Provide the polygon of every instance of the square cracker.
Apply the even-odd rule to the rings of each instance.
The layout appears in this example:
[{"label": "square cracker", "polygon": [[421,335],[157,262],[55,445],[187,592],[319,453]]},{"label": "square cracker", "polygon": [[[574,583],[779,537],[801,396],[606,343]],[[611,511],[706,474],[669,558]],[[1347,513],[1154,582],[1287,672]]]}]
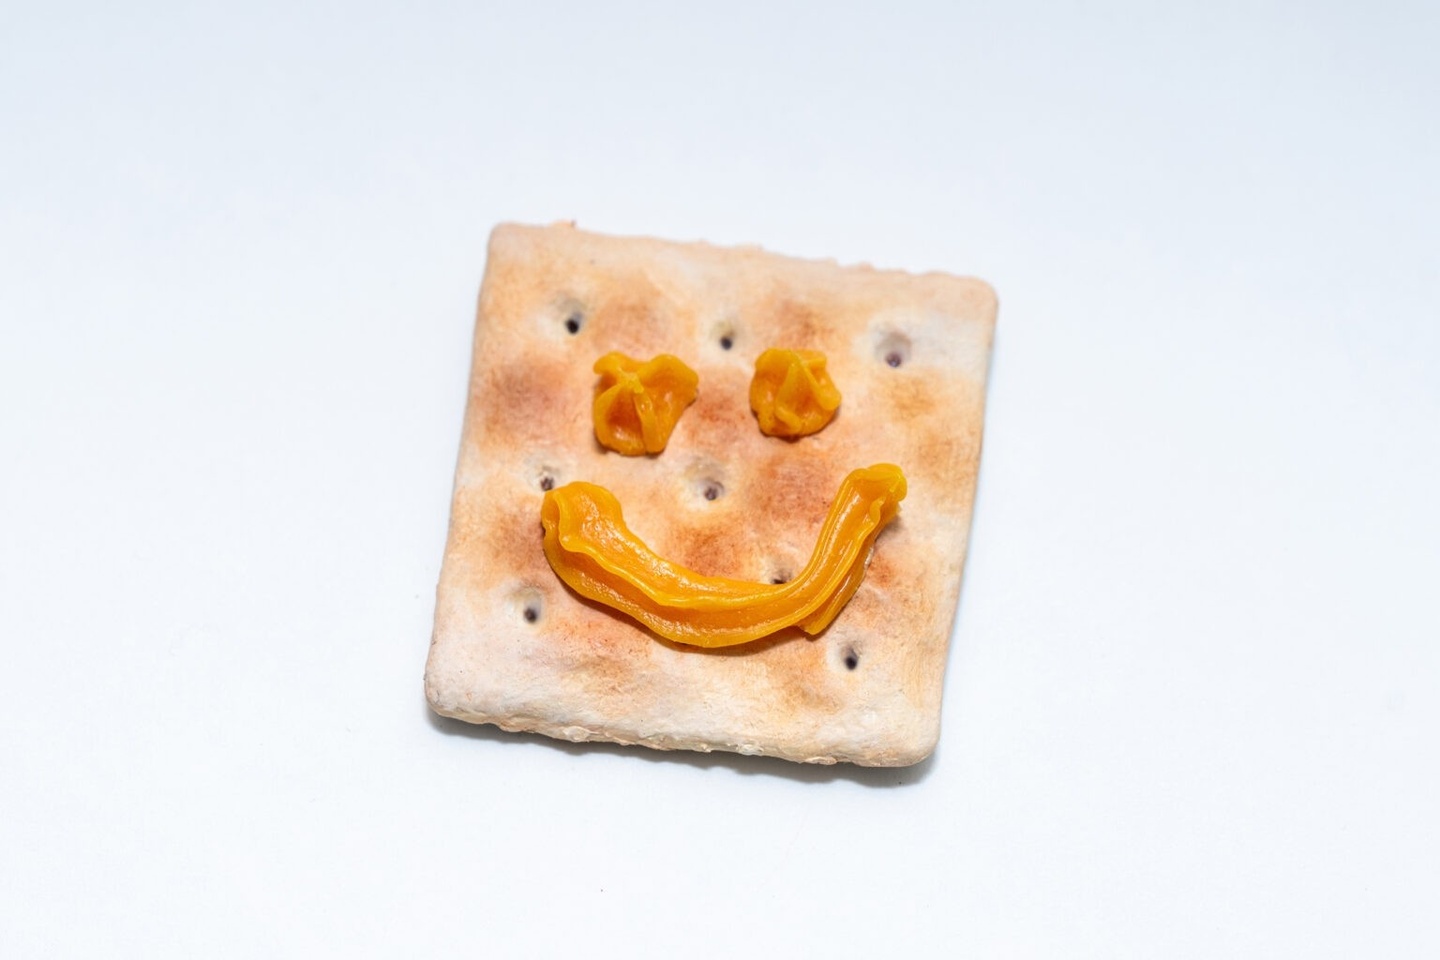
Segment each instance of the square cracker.
[{"label": "square cracker", "polygon": [[[600,740],[664,749],[725,750],[810,762],[897,766],[923,760],[938,740],[943,679],[972,512],[997,299],[987,283],[939,274],[916,275],[781,257],[756,249],[601,236],[559,224],[542,228],[501,224],[491,236],[474,337],[472,373],[425,684],[430,706],[442,715],[575,741]],[[615,493],[631,529],[661,556],[707,574],[767,582],[795,575],[807,561],[830,502],[850,469],[883,462],[900,465],[909,483],[898,517],[879,535],[861,588],[828,629],[812,639],[794,628],[742,646],[705,651],[663,641],[627,616],[581,598],[561,583],[544,556],[539,518],[543,489],[583,478]],[[659,456],[627,457],[602,449],[593,435],[594,360],[614,349],[641,360],[674,353],[699,373],[699,394]],[[754,360],[771,345],[822,350],[843,400],[835,420],[818,434],[792,442],[762,435],[747,402]]]}]

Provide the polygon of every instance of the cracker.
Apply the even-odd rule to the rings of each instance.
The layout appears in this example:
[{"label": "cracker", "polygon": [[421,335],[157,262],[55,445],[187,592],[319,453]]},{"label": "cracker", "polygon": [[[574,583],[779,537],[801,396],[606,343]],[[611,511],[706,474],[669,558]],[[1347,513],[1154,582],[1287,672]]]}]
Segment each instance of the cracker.
[{"label": "cracker", "polygon": [[[808,762],[900,766],[926,758],[937,743],[944,672],[970,526],[997,300],[984,282],[936,274],[915,275],[782,257],[759,250],[596,235],[560,224],[548,227],[499,225],[491,236],[475,331],[472,373],[425,685],[431,707],[442,715],[575,741],[599,740],[664,749],[726,750]],[[909,487],[898,517],[879,535],[861,588],[828,629],[813,639],[794,629],[732,649],[700,650],[663,641],[628,617],[570,593],[545,561],[539,518],[543,490],[580,479],[606,486],[620,500],[628,526],[660,555],[703,573],[767,582],[794,575],[808,559],[829,504],[850,469],[885,462],[901,465]],[[601,448],[591,422],[595,359],[615,349],[637,358],[673,353],[699,373],[699,393],[660,455],[628,458]],[[792,441],[763,436],[747,399],[755,358],[772,345],[823,351],[843,401],[834,421],[816,435]]]}]

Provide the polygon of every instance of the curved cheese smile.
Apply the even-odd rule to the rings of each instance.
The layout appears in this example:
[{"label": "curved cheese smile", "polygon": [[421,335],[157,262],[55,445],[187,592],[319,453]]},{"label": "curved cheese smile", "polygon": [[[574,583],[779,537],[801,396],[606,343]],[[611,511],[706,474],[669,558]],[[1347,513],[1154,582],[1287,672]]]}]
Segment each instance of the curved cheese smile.
[{"label": "curved cheese smile", "polygon": [[746,643],[795,624],[809,634],[817,634],[831,622],[859,588],[874,539],[895,514],[906,493],[906,478],[896,465],[880,464],[850,472],[830,506],[809,563],[791,582],[778,585],[707,576],[661,558],[634,535],[624,523],[619,502],[603,487],[578,481],[547,492],[541,505],[545,555],[557,575],[577,593],[627,614],[668,640],[700,647],[720,647]]}]

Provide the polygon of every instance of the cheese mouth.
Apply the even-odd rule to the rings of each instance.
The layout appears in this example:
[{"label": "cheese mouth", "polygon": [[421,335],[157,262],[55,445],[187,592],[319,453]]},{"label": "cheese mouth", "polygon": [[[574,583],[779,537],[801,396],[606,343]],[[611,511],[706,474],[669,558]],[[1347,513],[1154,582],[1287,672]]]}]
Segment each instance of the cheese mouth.
[{"label": "cheese mouth", "polygon": [[576,593],[634,618],[661,637],[681,644],[709,648],[732,646],[756,640],[793,625],[816,635],[830,624],[859,589],[877,535],[895,516],[907,490],[903,471],[891,463],[853,470],[843,481],[830,506],[807,565],[784,584],[762,583],[705,575],[659,557],[626,526],[619,501],[605,487],[578,481],[546,492],[541,505],[544,552],[553,571]]}]

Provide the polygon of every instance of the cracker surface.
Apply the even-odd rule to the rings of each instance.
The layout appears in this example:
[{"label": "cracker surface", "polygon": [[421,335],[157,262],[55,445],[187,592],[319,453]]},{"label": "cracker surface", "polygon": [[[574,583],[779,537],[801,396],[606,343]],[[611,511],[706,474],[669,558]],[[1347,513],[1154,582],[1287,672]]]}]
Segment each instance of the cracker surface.
[{"label": "cracker surface", "polygon": [[[492,234],[477,315],[471,378],[425,684],[428,701],[438,714],[576,741],[600,740],[665,749],[726,750],[811,762],[903,766],[927,757],[938,739],[944,672],[970,527],[997,301],[983,281],[938,274],[917,275],[788,258],[754,249],[602,236],[560,224],[548,227],[501,225]],[[839,482],[856,466],[898,463],[910,487],[899,514],[877,538],[863,584],[829,628],[813,639],[793,628],[740,647],[704,650],[663,641],[624,615],[581,598],[563,585],[544,558],[539,517],[544,490],[580,479],[601,485],[620,499],[628,525],[661,556],[707,574],[766,582],[788,579],[804,565]],[[625,458],[598,444],[591,419],[597,359],[614,350],[637,358],[672,353],[699,373],[698,397],[680,418],[663,454]],[[769,347],[822,351],[843,401],[833,420],[817,434],[790,441],[762,434],[748,400],[755,359]]]}]

